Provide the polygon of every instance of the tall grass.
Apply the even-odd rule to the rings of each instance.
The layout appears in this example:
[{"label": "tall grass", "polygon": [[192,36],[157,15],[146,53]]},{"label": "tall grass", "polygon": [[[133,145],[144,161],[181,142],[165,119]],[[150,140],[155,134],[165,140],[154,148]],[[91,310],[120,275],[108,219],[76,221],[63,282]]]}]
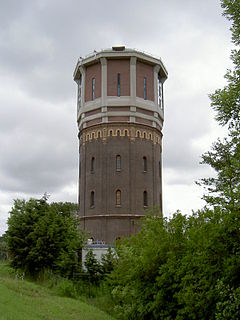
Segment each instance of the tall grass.
[{"label": "tall grass", "polygon": [[48,270],[46,270],[40,274],[38,278],[38,283],[45,287],[49,288],[53,292],[57,295],[64,297],[68,297],[78,299],[86,303],[94,306],[107,313],[114,314],[114,305],[109,291],[106,286],[104,281],[100,282],[100,285],[93,285],[86,275],[87,274],[80,274],[72,280],[67,279],[55,274]]},{"label": "tall grass", "polygon": [[97,308],[77,299],[68,298],[67,296],[72,295],[72,288],[77,297],[77,292],[72,282],[65,279],[49,279],[46,280],[44,286],[27,280],[26,279],[22,280],[16,277],[16,273],[6,264],[0,263],[0,320],[36,320],[40,319],[49,320],[96,320],[111,320],[113,318]]}]

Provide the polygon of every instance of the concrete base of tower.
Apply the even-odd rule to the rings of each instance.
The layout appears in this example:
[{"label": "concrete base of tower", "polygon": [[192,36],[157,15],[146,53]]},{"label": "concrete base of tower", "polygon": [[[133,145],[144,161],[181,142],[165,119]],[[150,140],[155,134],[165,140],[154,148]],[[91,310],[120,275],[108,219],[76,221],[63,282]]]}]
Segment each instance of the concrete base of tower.
[{"label": "concrete base of tower", "polygon": [[93,238],[95,242],[113,243],[118,239],[124,237],[128,237],[133,234],[137,233],[140,229],[141,225],[141,219],[145,215],[131,215],[128,214],[124,215],[99,215],[80,217],[81,224],[84,230],[89,233],[89,237]]}]

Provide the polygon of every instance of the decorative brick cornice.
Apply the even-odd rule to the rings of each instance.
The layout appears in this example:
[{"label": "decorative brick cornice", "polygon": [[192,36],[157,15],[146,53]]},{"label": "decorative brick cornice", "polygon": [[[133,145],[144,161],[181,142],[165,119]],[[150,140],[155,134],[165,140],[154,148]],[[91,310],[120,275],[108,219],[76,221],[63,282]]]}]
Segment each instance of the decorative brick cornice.
[{"label": "decorative brick cornice", "polygon": [[153,144],[157,144],[161,145],[162,136],[161,132],[157,129],[146,126],[140,125],[133,125],[119,124],[113,125],[115,124],[101,125],[93,126],[82,130],[79,135],[80,143],[83,145],[88,142],[91,142],[95,140],[100,139],[104,142],[108,139],[112,137],[128,137],[131,141],[135,141],[137,139],[141,139],[148,140],[153,142]]}]

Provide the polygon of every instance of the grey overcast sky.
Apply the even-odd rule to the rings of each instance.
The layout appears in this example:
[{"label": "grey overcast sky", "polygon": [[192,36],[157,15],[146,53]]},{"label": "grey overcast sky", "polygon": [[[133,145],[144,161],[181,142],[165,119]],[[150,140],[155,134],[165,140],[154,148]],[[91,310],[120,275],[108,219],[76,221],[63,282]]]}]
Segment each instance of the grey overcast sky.
[{"label": "grey overcast sky", "polygon": [[208,95],[224,85],[224,74],[230,66],[231,35],[229,29],[230,24],[223,16],[219,0],[124,0],[120,1],[108,0],[93,0],[89,1],[75,0],[0,0],[0,235],[7,229],[8,212],[16,198],[40,197],[46,192],[51,195],[50,201],[70,201],[77,202],[78,150],[76,115],[76,86],[73,81],[72,76],[78,57],[118,44],[123,44],[127,47],[142,50],[161,57],[169,73],[169,78],[165,83],[165,113],[163,149],[164,159],[164,182],[163,186],[164,214],[170,217],[178,208],[185,214],[190,214],[192,209],[201,208],[204,204],[201,199],[202,190],[193,182],[212,173],[208,167],[199,164],[201,154],[209,149],[211,144],[222,132],[215,123]]}]

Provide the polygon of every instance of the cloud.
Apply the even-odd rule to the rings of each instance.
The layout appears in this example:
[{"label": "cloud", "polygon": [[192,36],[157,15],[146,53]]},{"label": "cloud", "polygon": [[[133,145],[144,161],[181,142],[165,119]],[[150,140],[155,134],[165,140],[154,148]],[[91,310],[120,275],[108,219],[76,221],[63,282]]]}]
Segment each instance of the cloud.
[{"label": "cloud", "polygon": [[1,152],[0,165],[1,169],[0,173],[1,189],[7,191],[15,191],[20,190],[27,193],[43,191],[51,192],[56,191],[63,187],[67,181],[77,181],[77,159],[78,155],[77,138],[77,130],[75,122],[75,108],[74,103],[66,105],[55,105],[27,97],[16,90],[15,95],[7,100],[10,95],[8,91],[2,93],[0,100],[0,104],[5,106],[0,111],[0,130],[1,134],[0,139]]}]

